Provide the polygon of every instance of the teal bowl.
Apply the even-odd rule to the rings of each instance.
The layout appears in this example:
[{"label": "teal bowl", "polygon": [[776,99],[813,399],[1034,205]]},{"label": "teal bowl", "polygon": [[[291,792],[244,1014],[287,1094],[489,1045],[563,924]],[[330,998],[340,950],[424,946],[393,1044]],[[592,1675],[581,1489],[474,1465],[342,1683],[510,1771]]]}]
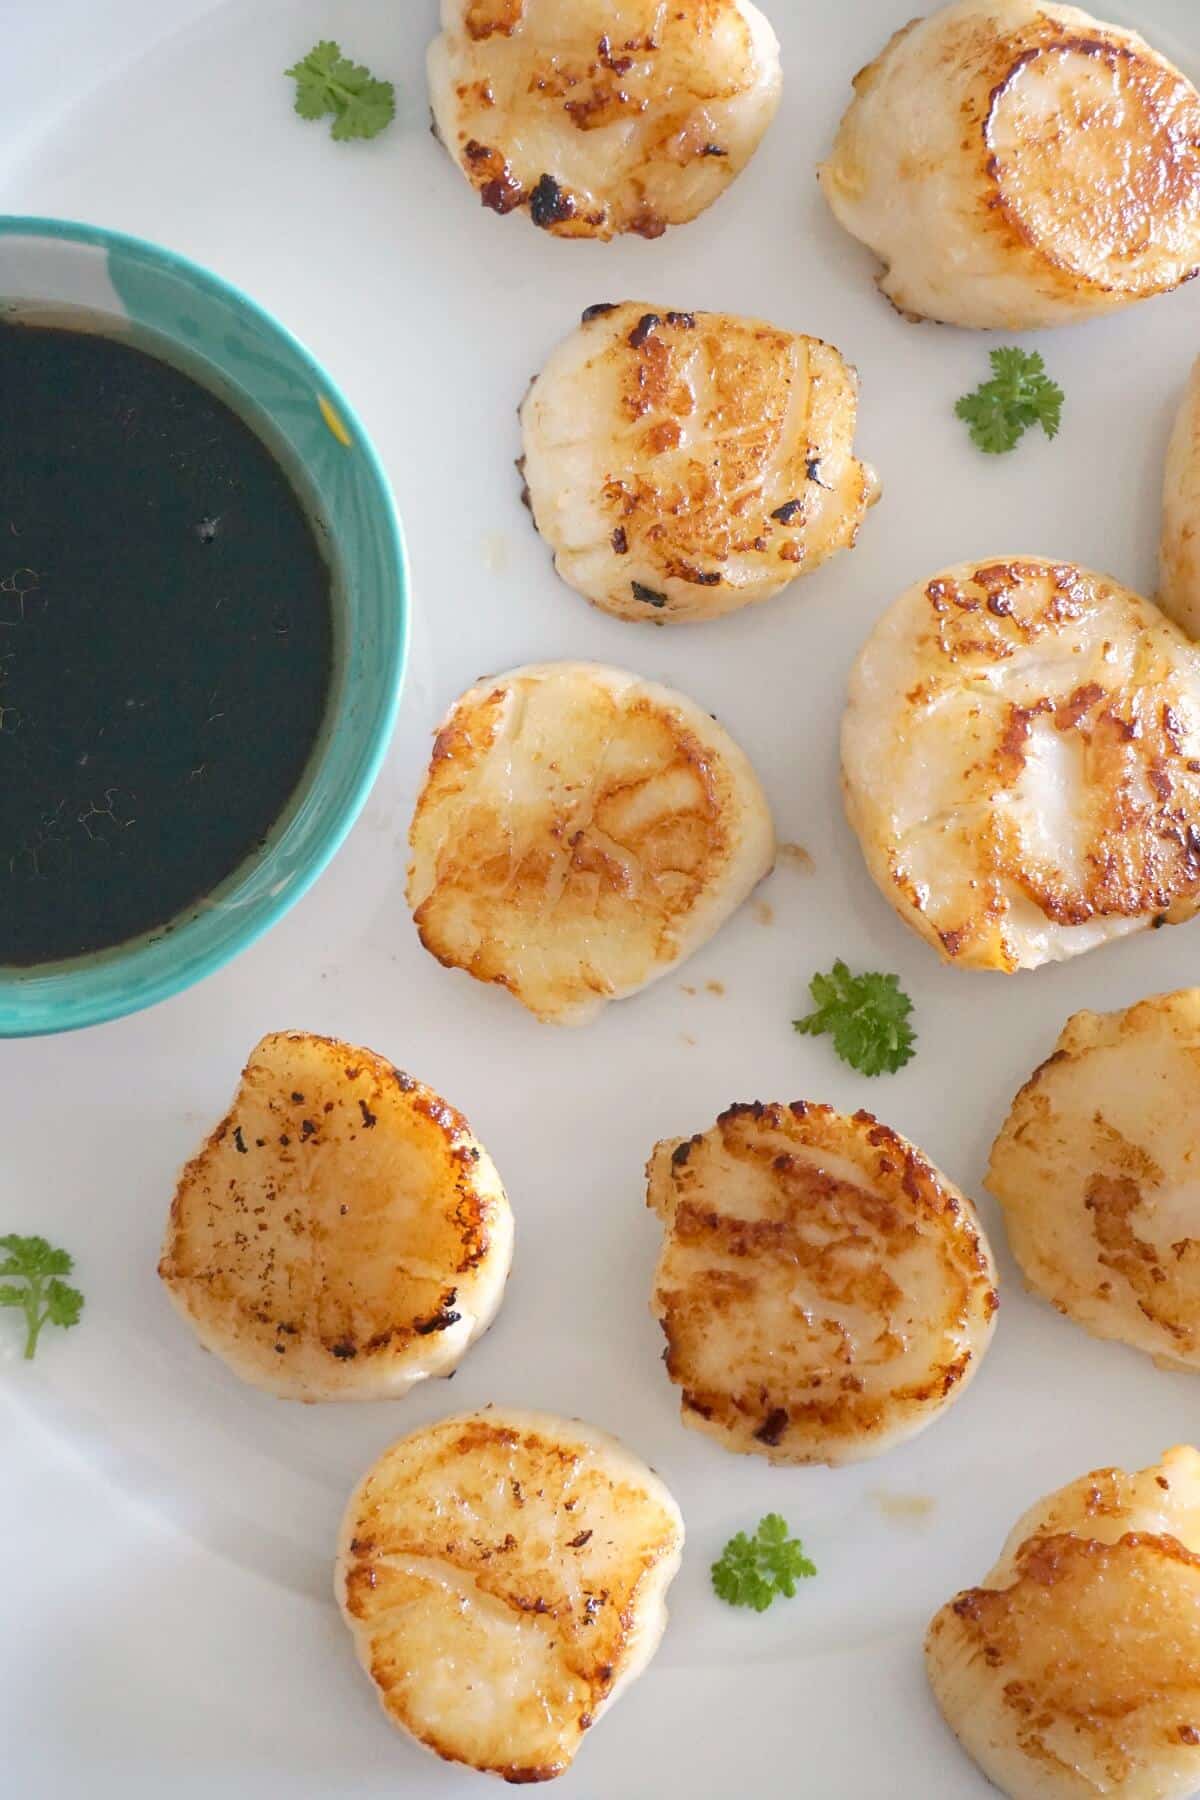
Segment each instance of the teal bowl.
[{"label": "teal bowl", "polygon": [[29,968],[0,967],[0,1037],[32,1036],[89,1026],[155,1004],[209,975],[255,941],[303,894],[335,854],[368,795],[392,735],[407,653],[410,591],[404,542],[385,473],[354,411],[319,364],[294,337],[246,295],[178,254],[125,235],[76,222],[0,216],[0,312],[69,323],[88,312],[98,326],[175,364],[233,405],[276,455],[296,486],[324,548],[333,576],[335,665],[325,724],[301,784],[260,852],[182,915],[135,941],[76,959]]}]

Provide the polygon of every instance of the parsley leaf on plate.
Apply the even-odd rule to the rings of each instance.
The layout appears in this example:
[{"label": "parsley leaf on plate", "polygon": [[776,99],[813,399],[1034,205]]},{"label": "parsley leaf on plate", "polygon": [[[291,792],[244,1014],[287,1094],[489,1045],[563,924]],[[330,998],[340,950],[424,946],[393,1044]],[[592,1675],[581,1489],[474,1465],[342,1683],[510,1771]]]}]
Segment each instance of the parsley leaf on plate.
[{"label": "parsley leaf on plate", "polygon": [[24,1312],[26,1328],[25,1359],[33,1359],[41,1330],[46,1322],[67,1330],[78,1322],[84,1303],[83,1295],[60,1279],[73,1271],[73,1259],[66,1251],[53,1247],[41,1236],[0,1235],[0,1307],[20,1308]]},{"label": "parsley leaf on plate", "polygon": [[1002,454],[1013,449],[1028,428],[1039,424],[1050,439],[1059,432],[1065,394],[1046,374],[1042,355],[1007,346],[990,352],[992,379],[958,400],[955,414],[969,425],[972,441],[987,454]]},{"label": "parsley leaf on plate", "polygon": [[793,1023],[796,1030],[809,1035],[831,1034],[837,1056],[866,1076],[898,1071],[913,1057],[916,1038],[908,1019],[913,1007],[910,998],[900,989],[897,975],[871,972],[853,976],[845,963],[839,959],[828,974],[815,974],[809,985],[815,1011]]},{"label": "parsley leaf on plate", "polygon": [[343,57],[338,42],[323,39],[299,62],[284,72],[296,81],[295,110],[301,117],[312,120],[333,113],[332,137],[338,141],[373,138],[391,122],[395,114],[394,84],[375,79],[366,68]]},{"label": "parsley leaf on plate", "polygon": [[816,1567],[805,1554],[800,1540],[790,1537],[787,1523],[780,1514],[772,1513],[763,1517],[753,1537],[741,1531],[729,1540],[719,1560],[711,1566],[713,1591],[730,1605],[751,1607],[758,1612],[765,1611],[777,1596],[795,1597],[797,1580],[815,1576]]}]

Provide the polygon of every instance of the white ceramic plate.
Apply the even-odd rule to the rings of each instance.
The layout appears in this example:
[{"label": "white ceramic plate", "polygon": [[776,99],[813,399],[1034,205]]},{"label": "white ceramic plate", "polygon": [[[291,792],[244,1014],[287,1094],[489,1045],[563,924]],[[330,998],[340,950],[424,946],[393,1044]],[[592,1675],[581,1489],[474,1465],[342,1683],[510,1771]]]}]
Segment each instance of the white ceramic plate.
[{"label": "white ceramic plate", "polygon": [[[912,12],[912,0],[766,0],[784,47],[785,103],[756,161],[715,210],[655,243],[564,244],[482,211],[428,133],[422,66],[435,0],[110,0],[6,5],[0,207],[85,218],[161,240],[241,283],[308,341],[360,407],[394,480],[412,551],[416,628],[402,720],[387,770],[349,844],[311,894],[253,951],[188,996],[78,1038],[0,1046],[0,1229],[41,1230],[73,1248],[89,1301],[84,1323],[27,1367],[11,1354],[1,1373],[0,1789],[15,1800],[212,1800],[477,1794],[478,1779],[434,1763],[387,1729],[329,1598],[330,1548],[347,1490],[384,1444],[426,1419],[492,1400],[583,1414],[652,1460],[682,1502],[690,1539],[662,1652],[561,1781],[562,1800],[821,1796],[970,1796],[988,1791],[942,1727],[925,1689],[919,1648],[926,1619],[950,1592],[982,1575],[1020,1508],[1095,1464],[1140,1464],[1196,1430],[1198,1387],[1114,1345],[1097,1344],[1020,1291],[989,1203],[1005,1286],[999,1331],[977,1383],[947,1419],[885,1460],[841,1472],[768,1470],[682,1429],[646,1297],[659,1232],[644,1210],[642,1166],[656,1137],[704,1128],[730,1100],[806,1097],[876,1109],[973,1193],[1009,1098],[1076,1006],[1113,1006],[1200,978],[1200,927],[1154,934],[1015,981],[947,970],[893,916],[869,881],[837,800],[836,734],[847,667],[875,616],[909,582],[961,558],[1024,550],[1082,561],[1152,590],[1161,459],[1169,418],[1200,337],[1200,287],[1038,342],[1068,397],[1062,436],[993,462],[975,454],[950,409],[986,372],[987,339],[900,320],[874,292],[870,258],[835,228],[813,181],[854,72]],[[502,995],[441,970],[419,948],[403,901],[404,833],[433,723],[478,673],[565,654],[622,663],[691,692],[730,726],[761,770],[784,837],[808,847],[812,873],[785,862],[764,891],[774,922],[749,906],[687,970],[574,1035],[539,1026]],[[504,1174],[519,1221],[515,1272],[499,1323],[456,1376],[392,1407],[291,1409],[242,1388],[180,1330],[153,1272],[176,1167],[224,1108],[246,1051],[264,1030],[297,1025],[373,1045],[465,1109]],[[860,443],[887,489],[856,549],[776,601],[714,625],[658,631],[605,618],[559,584],[518,500],[516,407],[528,378],[588,302],[624,298],[754,313],[837,342],[863,374]],[[917,1004],[921,1054],[900,1076],[869,1084],[791,1028],[810,974],[836,957],[898,972]],[[372,146],[343,147],[293,117],[282,68],[327,34],[398,83],[400,124]],[[820,1577],[765,1617],[728,1610],[710,1595],[707,1566],[731,1531],[783,1510],[817,1559]],[[1134,0],[1110,9],[1200,75],[1200,31],[1187,0]]]}]

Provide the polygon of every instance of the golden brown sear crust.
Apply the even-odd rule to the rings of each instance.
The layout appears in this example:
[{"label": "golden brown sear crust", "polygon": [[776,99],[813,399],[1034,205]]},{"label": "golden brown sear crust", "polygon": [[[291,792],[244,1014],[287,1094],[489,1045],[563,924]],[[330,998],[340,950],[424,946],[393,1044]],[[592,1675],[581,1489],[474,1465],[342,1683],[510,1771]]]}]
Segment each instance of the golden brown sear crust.
[{"label": "golden brown sear crust", "polygon": [[1124,1800],[1185,1800],[1200,1782],[1200,1556],[1195,1553],[1199,1457],[1183,1446],[1167,1453],[1162,1464],[1130,1476],[1121,1470],[1099,1470],[1049,1497],[1019,1521],[987,1583],[959,1594],[934,1617],[926,1641],[927,1666],[934,1692],[951,1726],[988,1776],[1003,1792],[1039,1800],[1086,1800],[1100,1794],[1120,1794]]},{"label": "golden brown sear crust", "polygon": [[[757,321],[733,321],[727,316],[668,315],[664,321],[649,313],[634,321],[630,336],[615,335],[607,353],[614,361],[623,419],[635,427],[639,446],[654,461],[623,479],[616,472],[602,493],[613,526],[622,525],[634,556],[651,548],[664,559],[664,573],[700,585],[717,585],[711,579],[734,552],[752,550],[763,536],[777,540],[777,555],[796,548],[795,537],[762,510],[741,507],[741,496],[758,495],[762,468],[781,459],[778,480],[791,496],[803,496],[808,486],[807,441],[783,442],[795,341],[790,334]],[[711,392],[712,458],[667,457],[683,443],[680,421],[696,414],[696,379],[690,366],[696,353],[703,357]]]},{"label": "golden brown sear crust", "polygon": [[886,265],[882,289],[901,311],[969,326],[1022,329],[1105,311],[1178,286],[1200,268],[1200,96],[1182,74],[1133,32],[1102,23],[1078,8],[1035,0],[961,0],[904,29],[862,74],[821,182],[841,221],[874,249]]},{"label": "golden brown sear crust", "polygon": [[368,1050],[311,1034],[281,1033],[265,1037],[251,1055],[232,1108],[179,1177],[158,1272],[203,1343],[245,1378],[286,1398],[380,1397],[399,1394],[424,1375],[447,1372],[490,1318],[503,1290],[511,1249],[511,1215],[496,1171],[461,1114],[428,1089]]},{"label": "golden brown sear crust", "polygon": [[[1200,1663],[1200,1558],[1171,1538],[1128,1533],[1113,1545],[1067,1535],[1031,1538],[1020,1550],[1014,1583],[1001,1590],[978,1588],[962,1592],[951,1604],[952,1623],[941,1613],[931,1629],[931,1648],[945,1630],[960,1640],[958,1654],[970,1657],[1002,1682],[1003,1705],[1011,1712],[1013,1736],[1022,1757],[1070,1779],[1067,1746],[1086,1746],[1087,1762],[1099,1767],[1117,1792],[1135,1775],[1144,1740],[1193,1750],[1194,1778],[1200,1781],[1200,1702],[1195,1672]],[[1101,1792],[1089,1782],[1074,1791]]]},{"label": "golden brown sear crust", "polygon": [[336,1587],[347,1622],[389,1717],[437,1755],[520,1783],[552,1779],[568,1767],[590,1725],[652,1656],[665,1620],[663,1596],[678,1564],[684,1535],[678,1510],[663,1484],[616,1442],[577,1424],[537,1415],[492,1411],[445,1420],[396,1444],[379,1459],[352,1497],[343,1525]]},{"label": "golden brown sear crust", "polygon": [[1026,247],[1060,271],[1066,283],[1083,281],[1128,300],[1163,291],[1194,275],[1200,262],[1200,95],[1182,75],[1139,41],[1098,28],[1080,34],[1043,17],[1004,46],[1001,61],[1008,65],[992,86],[982,135],[992,158],[987,169],[1016,246]]},{"label": "golden brown sear crust", "polygon": [[1030,1285],[1070,1318],[1098,1335],[1131,1343],[1169,1366],[1200,1368],[1200,1237],[1192,1234],[1192,1195],[1200,1131],[1200,989],[1157,996],[1113,1014],[1078,1013],[1069,1020],[1052,1055],[1019,1091],[992,1150],[986,1182],[1003,1207],[1011,1247]]},{"label": "golden brown sear crust", "polygon": [[855,541],[863,518],[880,491],[874,471],[854,455],[857,376],[832,346],[747,317],[663,309],[629,301],[588,310],[581,325],[552,355],[522,405],[525,479],[535,523],[554,551],[559,574],[596,604],[620,617],[651,623],[711,617],[770,595]]},{"label": "golden brown sear crust", "polygon": [[856,662],[842,737],[845,798],[873,876],[902,915],[952,962],[1007,971],[1065,957],[1137,928],[1189,919],[1200,903],[1200,657],[1158,610],[1106,576],[1036,558],[958,566],[908,591],[880,621]]},{"label": "golden brown sear crust", "polygon": [[772,865],[773,835],[764,800],[746,758],[719,727],[683,696],[594,664],[536,665],[479,685],[457,702],[440,731],[412,824],[409,896],[421,941],[440,962],[505,987],[540,1018],[572,1022],[588,1019],[604,1001],[638,989],[704,941]]},{"label": "golden brown sear crust", "polygon": [[768,23],[749,0],[691,0],[687,7],[664,7],[655,0],[623,0],[617,9],[598,0],[443,0],[443,30],[429,51],[429,83],[438,132],[487,208],[503,213],[525,208],[534,224],[556,236],[608,238],[625,231],[653,238],[711,204],[748,161],[777,108],[779,89],[778,48]]},{"label": "golden brown sear crust", "polygon": [[970,1380],[989,1340],[996,1308],[995,1277],[988,1247],[971,1203],[913,1147],[864,1111],[847,1118],[825,1105],[735,1105],[702,1135],[658,1144],[648,1167],[648,1201],[666,1227],[651,1303],[667,1339],[666,1366],[682,1393],[684,1421],[716,1437],[729,1448],[782,1463],[843,1462],[876,1454],[924,1427]]},{"label": "golden brown sear crust", "polygon": [[[644,761],[667,787],[683,789],[685,807],[666,822],[656,809],[643,818],[631,801],[629,765],[610,773],[598,760],[595,780],[584,797],[570,793],[548,807],[541,843],[513,864],[509,822],[489,809],[468,807],[458,829],[443,836],[435,891],[415,910],[423,945],[448,966],[459,963],[458,936],[441,936],[442,917],[457,913],[456,900],[483,890],[503,895],[505,909],[517,917],[540,914],[551,895],[560,921],[581,909],[590,917],[624,909],[632,897],[631,866],[638,869],[637,890],[651,889],[639,910],[650,956],[657,956],[711,873],[729,856],[727,825],[706,756],[690,732],[645,703],[635,701],[621,712],[621,724],[637,745],[629,761]],[[501,733],[505,694],[499,687],[459,709],[437,736],[422,805],[436,810],[469,791],[470,779],[481,758],[495,749]],[[488,940],[482,932],[468,971],[479,979],[515,987],[504,939]],[[608,738],[617,725],[617,704],[598,736]],[[605,995],[608,984],[594,976],[583,980],[589,989]]]}]

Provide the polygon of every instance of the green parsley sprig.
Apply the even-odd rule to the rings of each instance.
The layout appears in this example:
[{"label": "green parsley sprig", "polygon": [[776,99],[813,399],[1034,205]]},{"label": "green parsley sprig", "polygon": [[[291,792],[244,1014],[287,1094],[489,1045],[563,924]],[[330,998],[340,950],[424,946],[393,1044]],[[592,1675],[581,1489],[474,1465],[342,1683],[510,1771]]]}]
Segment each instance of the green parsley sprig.
[{"label": "green parsley sprig", "polygon": [[771,1513],[763,1517],[753,1537],[741,1531],[728,1541],[720,1558],[711,1568],[712,1585],[718,1597],[733,1606],[748,1606],[759,1612],[767,1610],[777,1596],[795,1597],[797,1580],[816,1576],[816,1567],[806,1555],[800,1540],[791,1537],[787,1523],[780,1514]]},{"label": "green parsley sprig", "polygon": [[371,139],[389,125],[395,114],[394,84],[375,79],[366,67],[354,64],[342,55],[338,42],[323,39],[300,61],[284,72],[296,81],[295,110],[302,118],[314,120],[331,113],[335,117],[330,131],[334,140]]},{"label": "green parsley sprig", "polygon": [[955,410],[958,417],[968,424],[972,441],[986,454],[1001,454],[1013,450],[1027,429],[1039,424],[1048,438],[1054,438],[1059,431],[1065,394],[1046,374],[1042,355],[1012,346],[991,351],[992,379],[958,400]]},{"label": "green parsley sprig", "polygon": [[72,1272],[75,1263],[68,1252],[51,1246],[43,1236],[0,1235],[0,1307],[20,1308],[24,1311],[26,1327],[25,1359],[31,1360],[35,1355],[41,1330],[47,1323],[66,1329],[77,1324],[84,1305],[84,1295],[60,1279]]},{"label": "green parsley sprig", "polygon": [[869,972],[854,976],[843,961],[837,960],[828,974],[815,973],[809,984],[815,1011],[793,1022],[797,1032],[810,1035],[831,1034],[836,1055],[867,1077],[900,1070],[915,1054],[916,1035],[908,1021],[913,1005],[894,974]]}]

